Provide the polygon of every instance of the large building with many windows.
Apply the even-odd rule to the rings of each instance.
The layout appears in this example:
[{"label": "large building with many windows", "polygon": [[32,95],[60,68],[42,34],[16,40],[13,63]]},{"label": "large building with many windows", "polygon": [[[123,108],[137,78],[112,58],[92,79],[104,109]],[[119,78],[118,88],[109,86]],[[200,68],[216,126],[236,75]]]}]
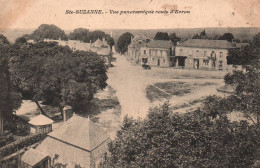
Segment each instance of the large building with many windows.
[{"label": "large building with many windows", "polygon": [[181,67],[189,69],[195,69],[216,70],[226,70],[227,68],[227,63],[228,49],[235,48],[236,48],[235,45],[225,40],[217,40],[197,39],[190,39],[188,40],[183,42],[176,46],[175,51],[175,56],[173,59],[173,65],[176,67]]},{"label": "large building with many windows", "polygon": [[144,64],[148,64],[152,66],[167,67],[169,67],[173,65],[174,49],[175,48],[173,43],[169,40],[152,40],[140,49],[141,53],[141,63]]}]

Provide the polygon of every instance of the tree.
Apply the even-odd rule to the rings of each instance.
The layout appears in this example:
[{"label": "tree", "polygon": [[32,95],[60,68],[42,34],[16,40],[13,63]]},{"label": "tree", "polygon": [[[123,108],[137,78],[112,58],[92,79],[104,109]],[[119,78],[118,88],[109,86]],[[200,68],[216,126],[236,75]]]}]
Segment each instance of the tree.
[{"label": "tree", "polygon": [[9,68],[9,63],[10,53],[11,49],[9,45],[4,45],[6,46],[0,46],[0,108],[0,133],[2,133],[3,132],[4,118],[6,119],[10,119],[10,116],[12,116],[13,112],[20,107],[21,103],[21,95],[14,90],[12,81],[11,80]]},{"label": "tree", "polygon": [[60,46],[56,43],[48,43],[40,42],[40,43],[17,46],[17,50],[12,59],[11,65],[12,65],[14,79],[18,88],[22,91],[30,94],[32,99],[37,105],[43,114],[45,114],[39,103],[40,100],[52,105],[59,107],[62,114],[63,108],[66,104],[72,106],[76,113],[84,110],[93,96],[98,90],[106,87],[106,81],[107,79],[105,61],[99,56],[91,52],[80,51],[72,52],[72,50],[67,47]]},{"label": "tree", "polygon": [[154,38],[154,40],[170,40],[170,37],[169,37],[167,32],[157,32]]},{"label": "tree", "polygon": [[89,40],[87,39],[88,37],[89,30],[84,28],[77,28],[76,30],[75,28],[73,32],[69,34],[69,39],[72,40],[77,40],[85,42]]},{"label": "tree", "polygon": [[93,99],[94,94],[99,90],[104,89],[107,85],[106,81],[107,77],[106,72],[107,72],[104,60],[99,56],[94,53],[80,51],[75,52],[66,54],[58,54],[52,57],[48,57],[45,62],[43,66],[43,70],[44,72],[40,86],[42,90],[42,98],[46,101],[51,101],[53,105],[59,106],[61,114],[63,113],[63,109],[65,105],[71,106],[75,112],[85,112],[89,102]]},{"label": "tree", "polygon": [[104,164],[104,167],[163,167],[161,168],[187,167],[248,167],[254,163],[254,159],[256,159],[257,147],[259,144],[259,132],[256,131],[255,126],[249,126],[246,122],[232,123],[224,117],[212,119],[200,110],[190,113],[180,115],[176,114],[172,114],[168,103],[150,110],[149,111],[147,118],[143,120],[135,120],[126,116],[122,126],[117,133],[117,137],[109,145],[110,156]]},{"label": "tree", "polygon": [[27,43],[27,41],[25,37],[20,37],[15,40],[15,44],[23,44]]},{"label": "tree", "polygon": [[254,38],[250,44],[249,42],[249,45],[244,46],[239,49],[238,48],[230,49],[229,50],[227,58],[227,63],[230,64],[237,65],[241,65],[245,66],[248,65],[252,65],[260,67],[259,61],[260,57],[260,44],[259,39],[260,33],[256,35],[255,34]]},{"label": "tree", "polygon": [[0,45],[3,44],[10,44],[10,43],[6,37],[4,35],[0,34]]},{"label": "tree", "polygon": [[121,54],[125,54],[123,53],[127,52],[128,48],[128,46],[131,42],[131,39],[133,36],[131,33],[127,32],[123,34],[119,37],[117,44],[118,53],[119,51]]},{"label": "tree", "polygon": [[176,36],[176,33],[171,33],[169,36],[170,40],[176,45],[178,41],[181,41],[181,38]]},{"label": "tree", "polygon": [[192,38],[193,39],[208,39],[207,35],[206,34],[205,30],[203,30],[200,34],[199,36],[199,34],[195,34]]},{"label": "tree", "polygon": [[69,39],[74,40],[78,40],[82,41],[86,43],[95,42],[98,38],[100,39],[105,38],[105,39],[111,48],[114,44],[114,39],[109,35],[102,31],[96,30],[91,32],[87,29],[81,28],[77,28],[79,29],[75,29],[71,34],[70,32]]},{"label": "tree", "polygon": [[230,42],[233,42],[231,41],[235,38],[234,37],[232,33],[224,33],[220,38],[219,40],[226,40]]},{"label": "tree", "polygon": [[58,27],[52,24],[51,25],[45,24],[43,24],[39,26],[38,29],[35,30],[30,36],[33,40],[37,41],[41,41],[47,38],[50,39],[56,40],[60,39],[63,40],[67,40],[68,38],[64,31],[62,30]]}]

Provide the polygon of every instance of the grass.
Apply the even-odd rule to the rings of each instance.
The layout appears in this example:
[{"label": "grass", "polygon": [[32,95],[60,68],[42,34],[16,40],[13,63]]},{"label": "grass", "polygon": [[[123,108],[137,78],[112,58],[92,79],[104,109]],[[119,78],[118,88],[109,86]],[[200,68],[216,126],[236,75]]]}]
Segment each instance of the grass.
[{"label": "grass", "polygon": [[149,85],[146,89],[146,95],[148,99],[152,102],[157,100],[166,99],[170,99],[171,97],[170,95],[163,92],[157,88],[152,85]]},{"label": "grass", "polygon": [[160,83],[156,83],[153,85],[149,85],[146,89],[146,94],[148,99],[152,102],[158,100],[166,99],[168,100],[173,96],[183,96],[187,94],[191,93],[191,91],[200,87],[208,86],[214,84],[214,83],[207,82],[205,83],[196,83],[178,82],[164,82]]}]

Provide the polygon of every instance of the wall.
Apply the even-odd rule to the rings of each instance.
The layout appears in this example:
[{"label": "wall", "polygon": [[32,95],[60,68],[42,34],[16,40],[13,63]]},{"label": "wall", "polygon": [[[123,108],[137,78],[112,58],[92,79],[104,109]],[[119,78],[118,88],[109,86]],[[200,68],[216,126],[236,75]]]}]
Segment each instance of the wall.
[{"label": "wall", "polygon": [[148,57],[148,64],[152,66],[158,66],[158,60],[160,60],[160,67],[169,67],[170,65],[170,49],[159,48],[155,48],[141,47],[141,57]]},{"label": "wall", "polygon": [[[227,60],[226,58],[228,54],[228,50],[226,49],[221,49],[205,48],[187,47],[183,47],[177,46],[175,51],[175,55],[178,56],[185,56],[187,57],[185,61],[185,68],[190,69],[194,69],[194,59],[198,59],[199,61],[199,69],[218,70],[221,68],[220,63],[221,60],[222,62],[222,69],[225,70],[227,69]],[[214,62],[211,58],[211,55],[214,50],[215,56],[215,69],[214,66]],[[222,52],[222,56],[221,54]],[[207,62],[208,60],[208,64]]]}]

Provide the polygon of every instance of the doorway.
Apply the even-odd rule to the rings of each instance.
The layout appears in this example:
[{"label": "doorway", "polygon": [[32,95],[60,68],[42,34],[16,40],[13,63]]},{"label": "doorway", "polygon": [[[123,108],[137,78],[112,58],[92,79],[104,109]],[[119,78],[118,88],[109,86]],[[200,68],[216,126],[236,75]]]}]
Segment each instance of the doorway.
[{"label": "doorway", "polygon": [[199,69],[199,60],[198,59],[194,59],[194,67],[195,69]]}]

